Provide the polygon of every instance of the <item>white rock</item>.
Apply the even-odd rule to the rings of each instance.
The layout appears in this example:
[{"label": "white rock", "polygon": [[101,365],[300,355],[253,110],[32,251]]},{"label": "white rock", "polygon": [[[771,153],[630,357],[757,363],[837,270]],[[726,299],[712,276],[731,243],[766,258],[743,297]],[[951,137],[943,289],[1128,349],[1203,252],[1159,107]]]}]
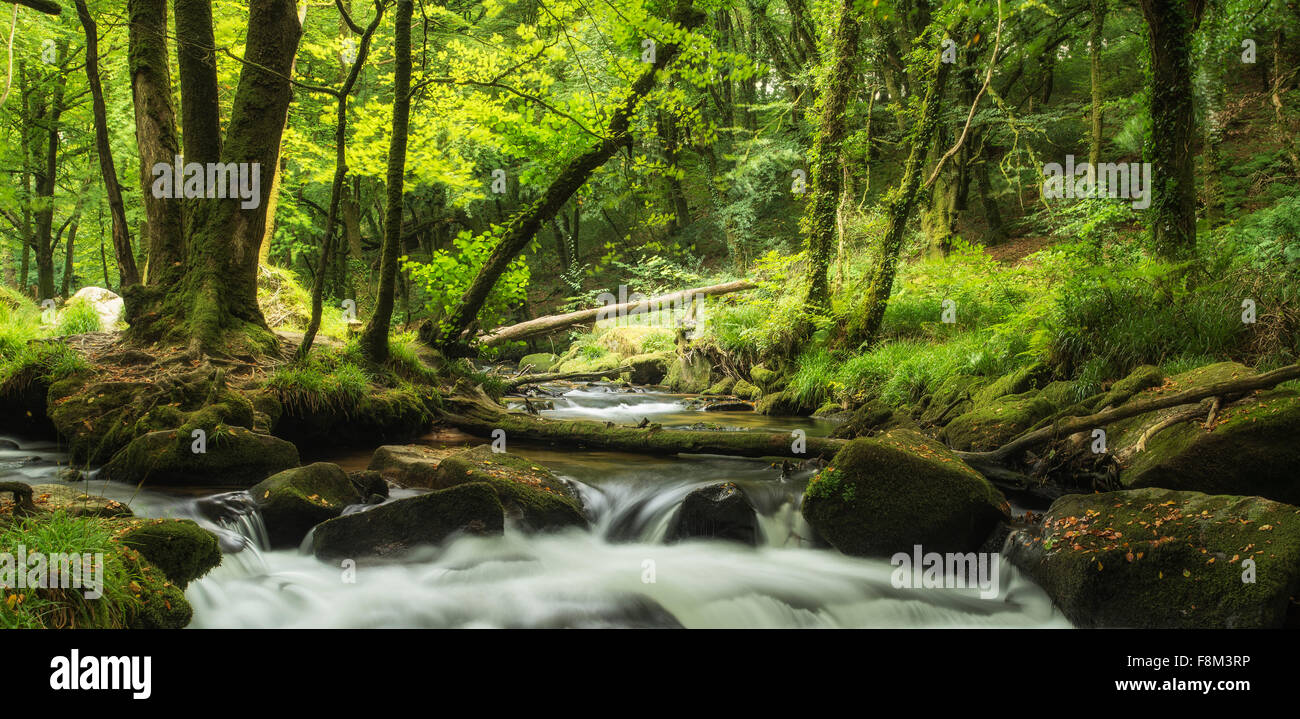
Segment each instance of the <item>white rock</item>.
[{"label": "white rock", "polygon": [[114,329],[122,316],[124,308],[123,298],[107,289],[91,286],[80,288],[68,302],[81,298],[89,302],[94,308],[99,316],[101,330],[110,331]]}]

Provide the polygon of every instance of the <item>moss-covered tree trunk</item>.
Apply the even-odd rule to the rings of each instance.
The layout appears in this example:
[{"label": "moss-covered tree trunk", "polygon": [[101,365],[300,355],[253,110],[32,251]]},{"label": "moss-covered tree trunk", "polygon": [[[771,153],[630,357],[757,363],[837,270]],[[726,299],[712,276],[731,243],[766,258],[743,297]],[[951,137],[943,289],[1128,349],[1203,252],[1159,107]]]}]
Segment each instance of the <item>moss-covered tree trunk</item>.
[{"label": "moss-covered tree trunk", "polygon": [[129,61],[145,217],[142,243],[147,251],[144,278],[150,286],[165,288],[175,285],[181,275],[184,249],[180,201],[169,197],[155,197],[151,190],[154,168],[158,163],[171,164],[180,151],[172,102],[167,38],[169,34],[166,0],[130,0],[128,7],[129,29]]},{"label": "moss-covered tree trunk", "polygon": [[97,25],[91,16],[84,0],[76,0],[76,10],[86,38],[86,70],[91,94],[95,133],[95,145],[112,221],[112,240],[119,271],[120,287],[125,287],[139,283],[140,277],[134,258],[121,190],[117,177],[108,134],[106,108],[98,66],[98,44]]},{"label": "moss-covered tree trunk", "polygon": [[[56,188],[62,135],[61,120],[65,107],[66,74],[60,66],[55,68],[52,80],[53,85],[47,112],[36,118],[36,123],[44,132],[44,153],[35,171],[37,206],[34,214],[35,226],[33,245],[37,269],[38,300],[53,298],[55,294],[54,277],[54,247],[56,240],[53,227],[55,208],[54,196]],[[66,60],[68,46],[65,40],[57,45],[59,63]]]},{"label": "moss-covered tree trunk", "polygon": [[846,329],[841,341],[842,345],[852,348],[873,342],[881,326],[887,308],[908,223],[913,212],[922,182],[922,166],[930,148],[939,119],[939,112],[951,69],[951,64],[942,62],[942,54],[936,51],[934,60],[920,110],[920,117],[909,137],[909,153],[902,178],[890,197],[886,230],[868,288]]},{"label": "moss-covered tree trunk", "polygon": [[1194,254],[1196,245],[1196,206],[1193,147],[1195,116],[1192,76],[1192,45],[1194,33],[1204,8],[1204,0],[1139,0],[1147,22],[1151,67],[1150,110],[1152,125],[1149,151],[1152,164],[1152,200],[1149,222],[1153,245],[1162,257],[1175,260],[1188,258]]},{"label": "moss-covered tree trunk", "polygon": [[861,22],[854,0],[841,0],[833,43],[834,52],[821,99],[821,116],[812,156],[812,189],[805,217],[806,249],[808,257],[808,277],[805,298],[805,336],[809,333],[811,316],[828,312],[830,300],[828,269],[836,249],[838,208],[842,189],[843,145],[848,132],[847,110],[848,102],[856,87],[856,61]]},{"label": "moss-covered tree trunk", "polygon": [[395,50],[393,114],[387,172],[385,227],[381,253],[378,295],[374,311],[361,333],[360,346],[364,356],[375,362],[387,361],[389,354],[388,338],[394,306],[397,268],[402,232],[404,176],[407,146],[410,97],[411,54],[410,35],[413,6],[411,0],[398,0],[395,17]]},{"label": "moss-covered tree trunk", "polygon": [[[500,276],[514,259],[532,240],[543,224],[560,211],[568,200],[586,181],[592,173],[632,140],[630,126],[633,116],[641,101],[654,87],[658,77],[680,52],[680,46],[674,42],[657,48],[654,62],[633,84],[629,94],[614,112],[604,138],[594,146],[571,160],[537,200],[512,218],[506,226],[502,237],[469,287],[453,309],[440,323],[433,341],[436,346],[455,354],[466,354],[471,329],[479,312]],[[673,20],[684,30],[689,31],[700,25],[705,17],[695,10],[691,0],[677,0]]]},{"label": "moss-covered tree trunk", "polygon": [[[301,33],[294,0],[254,0],[250,7],[243,64],[224,140],[199,135],[193,139],[199,156],[209,156],[219,146],[218,161],[226,168],[237,167],[254,192],[252,199],[227,190],[227,197],[194,197],[187,200],[183,237],[177,201],[151,201],[152,159],[175,146],[164,40],[156,33],[166,10],[155,0],[132,0],[132,60],[138,133],[145,176],[146,208],[151,233],[149,288],[128,296],[128,320],[137,339],[186,345],[193,355],[263,354],[276,351],[276,341],[262,317],[256,294],[258,251],[265,227],[270,168],[277,162],[284,113],[291,98],[289,75]],[[214,128],[217,98],[208,84],[209,70],[199,62],[182,61],[182,102],[201,106],[182,108],[185,117]],[[210,33],[198,16],[207,10],[204,0],[197,0],[186,8],[184,27],[194,27],[195,36],[181,37],[181,46],[202,48]]]},{"label": "moss-covered tree trunk", "polygon": [[1089,162],[1093,173],[1100,160],[1103,126],[1102,109],[1101,74],[1101,54],[1104,26],[1107,9],[1107,0],[1091,0],[1091,8],[1092,18],[1089,44],[1090,60],[1090,80],[1091,92]]}]

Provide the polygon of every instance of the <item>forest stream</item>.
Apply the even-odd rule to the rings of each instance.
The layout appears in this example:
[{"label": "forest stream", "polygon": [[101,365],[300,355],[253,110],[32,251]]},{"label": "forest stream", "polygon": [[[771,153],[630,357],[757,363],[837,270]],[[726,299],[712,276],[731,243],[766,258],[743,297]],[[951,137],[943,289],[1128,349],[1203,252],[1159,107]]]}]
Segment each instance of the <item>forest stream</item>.
[{"label": "forest stream", "polygon": [[[612,452],[511,445],[510,451],[541,464],[577,486],[593,528],[527,536],[508,526],[502,537],[463,536],[398,562],[349,569],[314,557],[308,551],[270,550],[261,516],[246,492],[144,489],[86,474],[83,491],[127,503],[138,517],[191,518],[220,536],[223,563],[187,588],[194,628],[571,627],[797,628],[801,627],[1070,627],[1045,594],[1006,561],[1000,562],[997,596],[981,599],[978,588],[896,589],[889,579],[894,568],[887,560],[851,557],[810,543],[813,535],[797,508],[812,469],[785,471],[764,461],[713,456],[647,457]],[[830,423],[809,418],[764,416],[751,412],[703,412],[689,407],[687,396],[600,385],[549,388],[563,392],[543,416],[624,422],[648,418],[670,430],[705,422],[737,431],[802,429],[810,436],[825,435]],[[762,536],[756,548],[716,539],[665,543],[666,529],[686,494],[695,488],[721,482],[737,483],[756,508]],[[68,457],[55,444],[0,436],[0,472],[31,484],[55,482]],[[312,459],[333,462],[348,470],[365,468],[371,449],[359,448]],[[388,502],[422,491],[394,489]],[[437,444],[445,435],[426,435],[415,443]],[[345,514],[374,508],[355,504]]]}]

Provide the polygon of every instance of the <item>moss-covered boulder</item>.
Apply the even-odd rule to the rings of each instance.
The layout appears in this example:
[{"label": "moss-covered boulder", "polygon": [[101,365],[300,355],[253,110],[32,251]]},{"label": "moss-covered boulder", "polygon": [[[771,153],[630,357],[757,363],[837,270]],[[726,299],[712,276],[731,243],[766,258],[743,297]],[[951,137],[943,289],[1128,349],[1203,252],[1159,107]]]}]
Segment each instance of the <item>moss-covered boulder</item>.
[{"label": "moss-covered boulder", "polygon": [[873,400],[865,403],[848,414],[847,419],[832,430],[830,436],[839,439],[851,439],[870,435],[896,428],[917,429],[915,422],[905,413],[890,407],[879,401]]},{"label": "moss-covered boulder", "polygon": [[628,358],[622,363],[631,367],[631,371],[622,375],[631,383],[641,385],[656,385],[663,382],[668,373],[670,365],[675,359],[675,353],[671,351],[660,351],[635,355]]},{"label": "moss-covered boulder", "polygon": [[985,478],[955,457],[942,445],[914,431],[897,429],[875,438],[854,439],[835,456],[830,465],[810,481],[803,497],[802,514],[819,536],[844,553],[861,556],[890,556],[897,552],[911,552],[914,545],[921,545],[926,552],[964,552],[977,550],[999,522],[1009,518],[1009,504]]},{"label": "moss-covered boulder", "polygon": [[275,474],[251,488],[249,493],[260,509],[272,548],[297,547],[312,527],[340,515],[346,506],[360,503],[364,500],[346,473],[337,465],[320,462],[290,469]]},{"label": "moss-covered boulder", "polygon": [[[1300,506],[1300,488],[1295,467],[1300,467],[1300,393],[1289,389],[1276,389],[1250,395],[1220,409],[1212,425],[1207,428],[1208,407],[1201,415],[1168,426],[1148,438],[1140,451],[1138,446],[1147,430],[1185,408],[1174,408],[1124,420],[1108,428],[1108,443],[1121,462],[1120,480],[1125,488],[1157,487],[1214,494],[1255,495]],[[1171,377],[1158,388],[1141,393],[1129,401],[1140,401],[1253,374],[1253,370],[1235,363],[1217,363]]]},{"label": "moss-covered boulder", "polygon": [[1111,385],[1110,389],[1099,397],[1090,400],[1089,408],[1094,412],[1099,411],[1106,407],[1116,407],[1126,402],[1139,393],[1149,389],[1161,387],[1165,380],[1165,376],[1159,368],[1152,365],[1142,365],[1131,371],[1127,376]]},{"label": "moss-covered boulder", "polygon": [[227,426],[206,434],[204,452],[195,452],[196,437],[183,429],[151,432],[135,439],[113,456],[100,472],[102,478],[134,484],[247,488],[279,471],[298,466],[299,458],[296,447],[287,441],[240,427]]},{"label": "moss-covered boulder", "polygon": [[724,376],[704,391],[703,394],[708,395],[725,395],[729,394],[736,383],[736,378],[728,376]]},{"label": "moss-covered boulder", "polygon": [[398,558],[421,546],[435,545],[458,533],[485,535],[502,534],[504,527],[504,511],[495,489],[484,482],[470,482],[446,489],[383,504],[367,511],[354,513],[329,520],[316,527],[312,537],[313,554],[322,559]]},{"label": "moss-covered boulder", "polygon": [[744,379],[741,379],[736,381],[731,390],[732,394],[737,397],[744,400],[753,400],[760,396],[761,392],[757,387]]},{"label": "moss-covered boulder", "polygon": [[1158,489],[1144,489],[1062,497],[1054,502],[1040,524],[1011,534],[1004,551],[1012,562],[1042,587],[1071,622],[1088,627],[1187,628],[1230,628],[1279,627],[1297,622],[1295,597],[1300,596],[1300,508],[1257,497],[1214,495]]},{"label": "moss-covered boulder", "polygon": [[368,446],[381,442],[405,441],[423,434],[433,425],[432,409],[441,399],[431,390],[408,385],[396,388],[380,388],[349,401],[345,406],[320,405],[287,391],[279,394],[284,409],[274,424],[274,435],[297,444],[363,445]]},{"label": "moss-covered boulder", "polygon": [[494,452],[489,445],[481,445],[446,457],[439,463],[433,486],[440,489],[471,482],[485,482],[496,491],[508,516],[526,530],[539,531],[573,526],[584,527],[588,525],[578,494],[572,486],[546,469],[524,458],[502,452]]},{"label": "moss-covered boulder", "polygon": [[930,425],[943,425],[960,415],[974,408],[974,397],[990,382],[989,378],[960,374],[954,374],[945,379],[933,393],[919,420]]},{"label": "moss-covered boulder", "polygon": [[702,352],[694,352],[684,356],[676,354],[669,363],[668,370],[663,383],[673,392],[696,394],[702,393],[711,386],[712,365]]},{"label": "moss-covered boulder", "polygon": [[761,365],[757,365],[750,370],[750,378],[753,384],[763,393],[778,391],[783,384],[782,380],[782,376],[778,373]]},{"label": "moss-covered boulder", "polygon": [[1053,414],[1057,407],[1034,390],[1022,394],[1002,396],[984,403],[977,402],[973,409],[952,419],[944,428],[942,436],[953,449],[980,451],[995,449],[1028,430],[1041,420]]},{"label": "moss-covered boulder", "polygon": [[32,485],[33,503],[37,509],[63,512],[73,516],[111,518],[133,516],[131,509],[120,502],[104,497],[85,493],[75,486],[55,484]]},{"label": "moss-covered boulder", "polygon": [[754,411],[760,414],[778,416],[807,416],[817,409],[804,401],[796,394],[787,389],[776,392],[763,394],[755,404]]},{"label": "moss-covered boulder", "polygon": [[528,371],[532,373],[542,373],[549,372],[560,357],[552,353],[535,353],[526,355],[519,360],[519,368],[532,367]]},{"label": "moss-covered boulder", "polygon": [[222,557],[216,537],[191,520],[157,519],[153,520],[123,520],[118,539],[121,544],[137,551],[153,565],[159,568],[169,580],[183,590],[190,582],[204,575],[213,568],[220,564]]},{"label": "moss-covered boulder", "polygon": [[438,465],[443,459],[459,450],[455,449],[436,448],[425,445],[384,445],[375,450],[367,469],[378,472],[384,479],[401,487],[416,488],[431,488],[435,486]]},{"label": "moss-covered boulder", "polygon": [[754,506],[736,484],[728,482],[699,488],[687,494],[669,527],[665,541],[674,542],[696,538],[729,540],[755,546],[760,542],[762,535]]},{"label": "moss-covered boulder", "polygon": [[1044,388],[1051,380],[1051,369],[1043,364],[1034,364],[1001,376],[979,389],[974,395],[973,399],[976,406],[988,404],[999,398],[1010,395],[1018,395],[1029,391]]}]

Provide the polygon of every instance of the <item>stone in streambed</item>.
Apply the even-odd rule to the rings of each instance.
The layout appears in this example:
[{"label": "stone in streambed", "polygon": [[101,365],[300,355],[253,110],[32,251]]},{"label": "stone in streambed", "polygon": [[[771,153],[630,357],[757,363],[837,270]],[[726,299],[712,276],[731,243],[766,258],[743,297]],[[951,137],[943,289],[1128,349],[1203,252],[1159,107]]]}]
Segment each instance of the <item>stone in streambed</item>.
[{"label": "stone in streambed", "polygon": [[977,550],[999,522],[1009,518],[1009,504],[985,478],[959,460],[941,444],[913,431],[897,428],[878,437],[855,439],[839,451],[828,467],[810,481],[804,495],[802,513],[819,536],[844,553],[859,556],[890,556],[898,552],[911,552],[914,545],[921,545],[926,552],[964,552]]},{"label": "stone in streambed", "polygon": [[100,472],[103,478],[135,484],[185,486],[249,487],[274,473],[297,466],[299,461],[297,448],[287,441],[240,427],[226,426],[220,432],[208,431],[206,452],[193,452],[193,439],[190,433],[176,430],[150,432],[133,440],[123,449],[115,454]]},{"label": "stone in streambed", "polygon": [[365,498],[356,488],[346,473],[336,465],[322,462],[283,471],[268,478],[250,489],[249,493],[260,508],[272,548],[297,547],[312,527],[340,515],[346,506],[363,502]]},{"label": "stone in streambed", "polygon": [[504,527],[504,511],[494,489],[484,482],[471,482],[447,489],[390,502],[362,512],[357,512],[326,521],[315,528],[312,538],[313,554],[321,559],[399,558],[417,547],[437,544],[454,534],[500,535]]},{"label": "stone in streambed", "polygon": [[376,449],[366,470],[376,472],[386,480],[400,487],[417,488],[433,488],[439,462],[456,450],[440,449],[423,445],[385,445]]},{"label": "stone in streambed", "polygon": [[137,551],[152,564],[162,570],[169,580],[183,590],[190,582],[204,575],[222,561],[217,537],[191,520],[158,519],[154,520],[124,520],[119,540],[121,544]]},{"label": "stone in streambed", "polygon": [[760,542],[761,534],[755,509],[746,495],[733,483],[724,483],[699,488],[689,493],[683,501],[669,528],[666,538],[669,543],[694,538],[713,538],[735,541],[754,546]]},{"label": "stone in streambed", "polygon": [[72,516],[109,518],[122,517],[129,517],[133,514],[130,508],[119,502],[102,496],[86,494],[74,487],[58,484],[39,484],[32,486],[33,504],[39,509],[62,512]]},{"label": "stone in streambed", "polygon": [[1159,489],[1140,489],[1097,494],[1071,494],[1054,501],[1041,523],[1014,533],[1007,541],[1003,553],[1045,590],[1065,616],[1078,626],[1140,628],[1243,628],[1297,626],[1300,615],[1293,598],[1300,595],[1300,508],[1258,497],[1215,495]]},{"label": "stone in streambed", "polygon": [[586,528],[588,524],[577,492],[569,483],[557,477],[548,470],[524,458],[502,452],[494,452],[489,444],[480,446],[448,456],[439,463],[433,484],[434,488],[446,488],[469,482],[486,482],[496,490],[508,516],[526,530],[540,531],[573,526]]}]

